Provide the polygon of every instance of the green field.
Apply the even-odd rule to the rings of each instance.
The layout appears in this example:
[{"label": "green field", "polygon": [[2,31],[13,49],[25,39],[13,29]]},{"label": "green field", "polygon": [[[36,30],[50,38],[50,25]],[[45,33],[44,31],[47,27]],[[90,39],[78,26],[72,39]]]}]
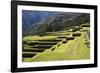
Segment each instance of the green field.
[{"label": "green field", "polygon": [[84,24],[80,25],[82,26],[73,26],[73,27],[69,29],[65,29],[57,32],[49,32],[45,33],[42,35],[27,36],[23,37],[23,62],[31,62],[46,61],[50,61],[65,60],[77,60],[86,59],[90,59],[90,37],[89,35],[90,31],[90,27],[88,23]]}]

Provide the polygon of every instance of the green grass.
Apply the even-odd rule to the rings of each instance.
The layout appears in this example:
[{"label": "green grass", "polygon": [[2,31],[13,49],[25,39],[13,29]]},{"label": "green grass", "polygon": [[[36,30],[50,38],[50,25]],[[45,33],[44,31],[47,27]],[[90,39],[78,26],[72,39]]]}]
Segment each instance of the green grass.
[{"label": "green grass", "polygon": [[56,47],[54,51],[51,51],[51,49],[49,49],[44,52],[37,55],[31,59],[30,60],[26,59],[23,61],[26,62],[41,61],[46,61],[61,60],[70,60],[85,59],[89,59],[90,57],[90,50],[87,46],[86,48],[86,45],[83,44],[86,42],[84,36],[85,33],[82,33],[82,36],[78,38],[74,39],[76,40],[71,40],[66,43],[67,44],[62,44],[58,47]]},{"label": "green grass", "polygon": [[23,40],[24,41],[29,41],[40,40],[44,40],[49,39],[47,40],[52,39],[54,39],[58,36],[26,36],[28,37],[24,37]]},{"label": "green grass", "polygon": [[[39,53],[33,57],[31,58],[25,58],[24,57],[23,62],[31,62],[46,61],[50,61],[65,60],[77,60],[86,59],[90,59],[90,48],[86,47],[88,46],[84,44],[87,42],[86,40],[89,38],[84,38],[87,37],[86,32],[82,31],[81,32],[80,31],[81,35],[80,37],[75,37],[75,38],[74,40],[70,40],[65,43],[62,43],[63,40],[57,44],[52,46],[50,49],[46,49],[44,52],[40,53]],[[57,38],[57,36],[49,36],[48,35],[44,36],[40,37],[42,36],[28,36],[23,38],[24,41],[30,41],[34,40],[32,41],[37,40],[48,40]],[[64,33],[60,36],[63,36],[63,34],[70,34],[69,36],[72,36],[70,35],[74,33],[75,32],[71,32],[63,31],[63,32]],[[90,29],[86,27],[85,27],[81,30],[86,30],[90,31]],[[57,34],[63,33],[62,32],[60,32],[57,33],[55,32]],[[25,47],[29,47],[28,45],[24,45]],[[54,48],[53,52],[52,49],[52,48]],[[51,35],[53,34],[51,33],[50,33]],[[60,44],[59,46],[57,45]],[[89,40],[88,41],[89,42]]]}]

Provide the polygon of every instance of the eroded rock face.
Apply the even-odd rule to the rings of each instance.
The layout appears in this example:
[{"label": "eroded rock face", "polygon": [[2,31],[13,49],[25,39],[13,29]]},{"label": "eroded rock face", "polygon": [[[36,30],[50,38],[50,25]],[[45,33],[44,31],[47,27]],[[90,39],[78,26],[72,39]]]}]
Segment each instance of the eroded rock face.
[{"label": "eroded rock face", "polygon": [[72,27],[70,26],[75,26],[79,25],[88,21],[89,23],[90,19],[90,15],[86,13],[71,13],[67,12],[67,13],[62,12],[64,13],[60,12],[52,12],[55,14],[48,15],[48,17],[44,20],[40,22],[35,24],[35,27],[32,27],[31,25],[31,27],[27,33],[29,35],[35,35],[42,34],[46,32],[60,31],[61,30],[65,28]]}]

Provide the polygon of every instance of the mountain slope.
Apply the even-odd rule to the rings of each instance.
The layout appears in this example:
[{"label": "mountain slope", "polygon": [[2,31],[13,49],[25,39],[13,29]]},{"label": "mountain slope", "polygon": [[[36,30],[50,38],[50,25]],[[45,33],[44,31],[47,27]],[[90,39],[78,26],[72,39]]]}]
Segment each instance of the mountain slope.
[{"label": "mountain slope", "polygon": [[23,34],[25,34],[29,31],[31,27],[33,27],[38,23],[44,20],[49,16],[53,14],[53,13],[41,11],[35,11],[27,10],[23,10],[22,13],[22,24],[23,30]]},{"label": "mountain slope", "polygon": [[90,19],[90,15],[86,13],[78,13],[64,12],[53,12],[39,11],[30,11],[26,12],[28,11],[23,11],[23,19],[22,17],[23,21],[23,35],[41,35],[46,32],[52,32],[59,31],[63,29],[68,28],[72,26],[76,26],[86,22],[88,21],[89,23]]},{"label": "mountain slope", "polygon": [[40,34],[40,35],[46,32],[52,32],[59,31],[65,28],[72,27],[70,26],[75,26],[79,25],[88,21],[90,21],[90,15],[88,14],[82,14],[76,13],[70,14],[72,13],[68,13],[64,14],[58,14],[54,16],[50,16],[43,22],[31,29],[30,30],[29,34],[33,35],[32,34],[34,35],[35,33],[36,35]]}]

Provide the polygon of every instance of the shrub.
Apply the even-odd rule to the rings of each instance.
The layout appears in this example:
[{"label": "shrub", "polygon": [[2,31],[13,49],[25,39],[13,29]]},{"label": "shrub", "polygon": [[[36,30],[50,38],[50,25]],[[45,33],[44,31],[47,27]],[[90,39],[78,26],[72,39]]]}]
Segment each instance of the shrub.
[{"label": "shrub", "polygon": [[56,49],[54,48],[50,49],[53,51]]},{"label": "shrub", "polygon": [[60,44],[57,45],[60,46]]}]

